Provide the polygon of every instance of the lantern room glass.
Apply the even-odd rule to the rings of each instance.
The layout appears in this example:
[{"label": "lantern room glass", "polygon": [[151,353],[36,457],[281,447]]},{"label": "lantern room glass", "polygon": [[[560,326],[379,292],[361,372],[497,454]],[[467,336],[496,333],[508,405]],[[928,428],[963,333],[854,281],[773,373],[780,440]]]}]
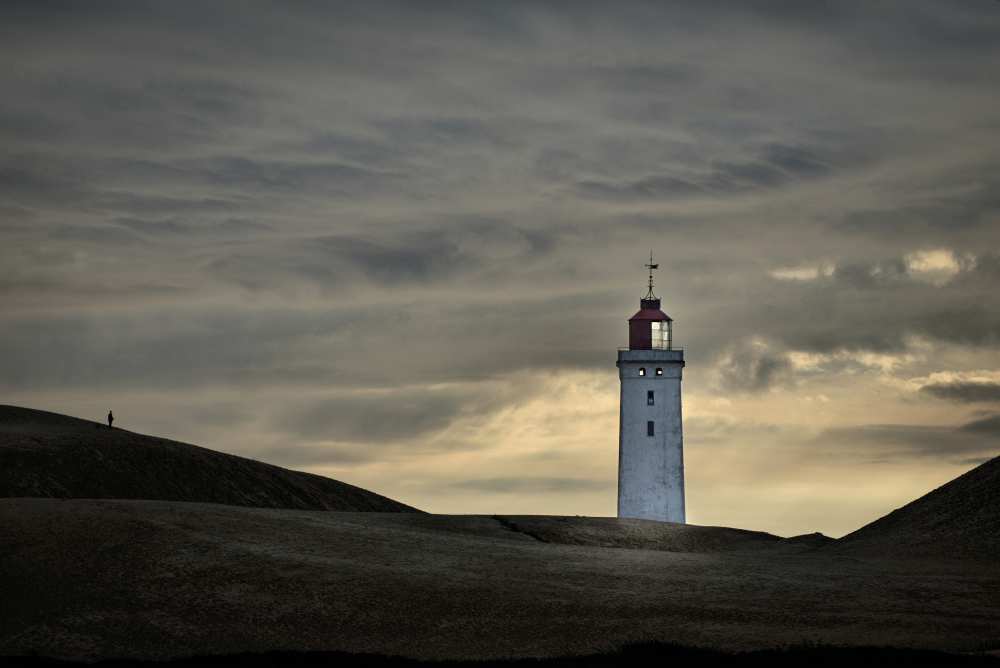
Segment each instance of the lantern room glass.
[{"label": "lantern room glass", "polygon": [[667,320],[661,321],[654,321],[650,323],[651,327],[651,348],[656,349],[666,349],[668,350],[672,348],[672,338],[671,323]]}]

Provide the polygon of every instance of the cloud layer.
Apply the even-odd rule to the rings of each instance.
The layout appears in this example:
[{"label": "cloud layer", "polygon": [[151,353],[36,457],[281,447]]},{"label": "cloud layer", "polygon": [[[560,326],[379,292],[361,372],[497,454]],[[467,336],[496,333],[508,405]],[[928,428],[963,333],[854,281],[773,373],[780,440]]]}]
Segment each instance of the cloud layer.
[{"label": "cloud layer", "polygon": [[[994,74],[1000,64],[1000,10],[971,2],[741,3],[681,6],[642,2],[565,7],[545,2],[328,5],[289,3],[6,3],[0,23],[0,140],[0,388],[8,401],[79,414],[102,414],[109,402],[134,427],[335,475],[437,511],[612,513],[617,420],[614,355],[643,286],[643,259],[652,246],[662,266],[657,285],[688,358],[686,384],[692,512],[700,521],[782,531],[846,530],[994,453],[1000,338],[1000,142]],[[757,470],[749,454],[783,460],[760,498],[734,466]],[[868,479],[868,505],[837,506],[838,493]],[[841,443],[845,462],[822,470],[809,463]],[[887,474],[865,477],[872,465],[893,470],[892,497],[874,489]],[[753,497],[754,514],[743,516],[739,490]],[[735,465],[716,470],[708,449]]]}]

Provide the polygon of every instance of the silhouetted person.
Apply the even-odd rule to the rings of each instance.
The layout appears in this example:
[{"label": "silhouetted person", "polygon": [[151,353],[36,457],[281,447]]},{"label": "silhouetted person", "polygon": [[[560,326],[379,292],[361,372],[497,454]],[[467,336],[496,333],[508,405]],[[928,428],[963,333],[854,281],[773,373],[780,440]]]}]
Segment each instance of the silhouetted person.
[{"label": "silhouetted person", "polygon": [[108,423],[108,427],[112,429],[112,426],[114,419],[113,413],[109,410],[108,416],[107,417]]}]

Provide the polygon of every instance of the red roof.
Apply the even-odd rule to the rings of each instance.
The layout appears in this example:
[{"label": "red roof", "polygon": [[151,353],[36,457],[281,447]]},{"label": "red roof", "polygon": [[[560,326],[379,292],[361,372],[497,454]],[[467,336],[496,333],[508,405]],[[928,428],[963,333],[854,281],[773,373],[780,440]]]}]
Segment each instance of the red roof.
[{"label": "red roof", "polygon": [[660,309],[660,299],[656,298],[644,299],[640,300],[641,309],[628,320],[633,321],[672,321],[672,319]]},{"label": "red roof", "polygon": [[633,321],[639,320],[640,321],[672,321],[672,319],[660,309],[641,309],[628,320]]}]

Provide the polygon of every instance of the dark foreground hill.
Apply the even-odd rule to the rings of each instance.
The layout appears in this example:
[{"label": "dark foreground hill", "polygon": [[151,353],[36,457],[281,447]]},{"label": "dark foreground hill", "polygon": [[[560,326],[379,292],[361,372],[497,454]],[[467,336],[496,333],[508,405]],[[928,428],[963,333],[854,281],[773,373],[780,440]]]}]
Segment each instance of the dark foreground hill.
[{"label": "dark foreground hill", "polygon": [[320,476],[291,470],[179,442],[143,435],[93,422],[38,410],[0,405],[0,497],[114,498],[121,499],[151,499],[277,508],[351,511],[418,512],[414,508],[358,487]]},{"label": "dark foreground hill", "polygon": [[33,656],[0,658],[0,664],[26,668],[371,668],[614,668],[619,666],[661,668],[668,666],[718,666],[746,668],[801,668],[805,666],[833,666],[855,668],[873,666],[903,666],[1000,668],[1000,658],[984,653],[953,653],[930,650],[877,647],[837,647],[811,645],[742,652],[725,652],[708,648],[697,648],[665,643],[636,643],[605,652],[561,657],[434,661],[369,653],[272,651],[267,652],[187,657],[162,661],[135,659],[118,659],[93,663],[85,661]]},{"label": "dark foreground hill", "polygon": [[1000,561],[1000,456],[985,463],[910,503],[842,538],[828,549],[842,554],[897,557],[954,558]]},{"label": "dark foreground hill", "polygon": [[[1000,651],[1000,561],[996,556],[998,460],[994,460],[838,542],[815,533],[787,539],[756,531],[608,518],[524,516],[445,516],[411,512],[320,512],[286,507],[413,510],[349,485],[191,446],[38,411],[0,407],[0,497],[0,517],[0,657],[41,655],[76,660],[217,658],[221,665],[266,665],[270,651],[276,664],[329,660],[362,665],[392,665],[394,655],[424,659],[591,656],[594,665],[638,664],[639,655],[615,653],[622,646],[652,647],[641,660],[658,665],[736,656],[741,665],[815,663],[820,659],[865,666],[867,659],[910,662],[924,650],[955,652]],[[718,655],[803,645],[805,654]],[[103,499],[153,494],[163,497],[226,503]],[[807,656],[810,647],[840,647],[840,655]],[[896,648],[883,656],[862,648]]]},{"label": "dark foreground hill", "polygon": [[[619,646],[646,641],[736,651],[809,644],[927,649],[966,652],[1000,649],[1000,565],[948,561],[889,561],[827,554],[826,548],[787,552],[785,540],[730,529],[633,522],[623,531],[611,520],[298,511],[156,501],[21,499],[0,499],[0,656],[40,654],[79,659],[122,657],[153,659],[276,651],[366,653],[440,659],[562,656],[608,652]],[[643,535],[660,549],[630,549],[555,541],[619,542],[624,531],[632,541]]]}]

